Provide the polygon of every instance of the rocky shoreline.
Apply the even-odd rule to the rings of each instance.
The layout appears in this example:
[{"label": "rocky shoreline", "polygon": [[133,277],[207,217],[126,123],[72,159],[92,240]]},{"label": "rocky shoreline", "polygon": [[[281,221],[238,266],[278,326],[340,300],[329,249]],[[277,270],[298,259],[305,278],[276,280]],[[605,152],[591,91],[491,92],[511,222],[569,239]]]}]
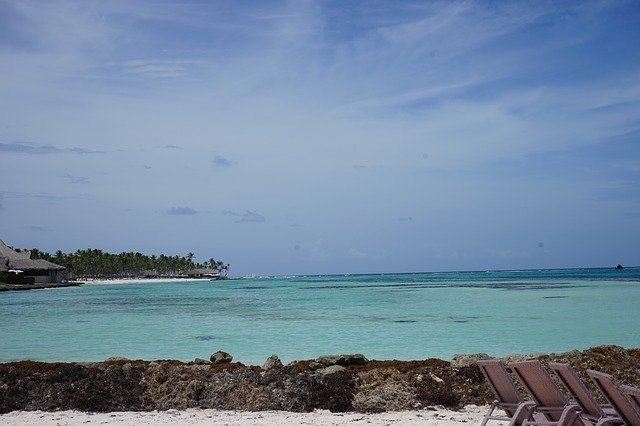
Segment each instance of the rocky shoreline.
[{"label": "rocky shoreline", "polygon": [[[252,411],[275,410],[306,412],[316,410],[374,412],[423,409],[435,406],[457,409],[469,404],[484,405],[493,401],[493,396],[475,362],[487,355],[456,356],[452,362],[435,359],[416,361],[370,361],[361,355],[321,357],[315,360],[297,361],[284,366],[273,356],[263,367],[241,365],[220,354],[213,361],[200,360],[188,363],[172,360],[151,361],[115,359],[94,363],[51,363],[24,361],[0,364],[0,414],[18,410],[41,410],[45,411],[74,410],[91,412],[140,411],[197,408]],[[515,355],[509,359],[536,358],[545,363],[552,361],[569,362],[584,378],[587,367],[612,374],[625,384],[640,386],[640,349],[626,349],[616,346],[600,346],[582,351],[524,357]]]}]

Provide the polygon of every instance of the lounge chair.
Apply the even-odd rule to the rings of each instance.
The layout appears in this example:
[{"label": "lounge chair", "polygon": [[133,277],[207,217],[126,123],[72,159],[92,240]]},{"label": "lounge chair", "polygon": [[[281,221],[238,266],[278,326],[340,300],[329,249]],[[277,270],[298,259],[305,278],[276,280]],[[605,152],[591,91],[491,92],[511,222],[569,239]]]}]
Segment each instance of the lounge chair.
[{"label": "lounge chair", "polygon": [[510,366],[531,396],[536,404],[535,412],[545,417],[536,418],[536,420],[524,422],[527,424],[552,425],[566,426],[565,425],[581,424],[578,414],[579,408],[577,404],[570,403],[557,386],[552,380],[550,376],[539,361],[534,360],[511,363]]},{"label": "lounge chair", "polygon": [[634,401],[625,394],[625,390],[628,391],[630,387],[623,388],[615,379],[614,377],[608,374],[592,370],[587,370],[587,373],[600,389],[616,411],[625,424],[631,426],[640,426],[640,409]]},{"label": "lounge chair", "polygon": [[551,362],[549,366],[559,378],[581,409],[579,415],[585,425],[598,425],[598,426],[623,424],[623,422],[611,405],[600,405],[581,379],[570,365],[566,363],[557,363]]},{"label": "lounge chair", "polygon": [[621,388],[623,392],[628,398],[634,402],[639,409],[640,409],[640,388],[638,388],[626,385],[622,385]]},{"label": "lounge chair", "polygon": [[[535,403],[531,401],[524,401],[521,395],[515,386],[505,367],[504,363],[498,359],[477,361],[477,364],[488,382],[497,398],[491,405],[484,418],[480,426],[485,426],[489,420],[510,421],[509,425],[522,426],[526,420],[530,418],[535,407]],[[507,416],[493,415],[496,408],[504,410]]]}]

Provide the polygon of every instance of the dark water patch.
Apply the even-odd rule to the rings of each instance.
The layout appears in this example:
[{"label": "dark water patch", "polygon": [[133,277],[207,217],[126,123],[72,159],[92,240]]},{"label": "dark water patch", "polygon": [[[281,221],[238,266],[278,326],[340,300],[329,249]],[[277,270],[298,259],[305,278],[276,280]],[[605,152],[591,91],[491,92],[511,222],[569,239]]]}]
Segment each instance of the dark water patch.
[{"label": "dark water patch", "polygon": [[244,286],[239,286],[233,289],[234,290],[263,290],[284,289],[288,289],[293,287],[290,285],[249,285],[245,286],[243,285]]},{"label": "dark water patch", "polygon": [[216,336],[212,335],[196,335],[198,336],[194,336],[194,339],[198,341],[209,341],[216,340],[217,338]]},{"label": "dark water patch", "polygon": [[365,321],[376,322],[386,322],[390,320],[390,318],[388,317],[382,316],[372,315],[354,314],[356,315],[349,315],[349,319],[361,320]]},{"label": "dark water patch", "polygon": [[488,318],[488,316],[478,316],[474,315],[464,316],[466,315],[458,316],[453,315],[446,317],[450,320],[454,322],[460,323],[464,323],[485,318]]},{"label": "dark water patch", "polygon": [[30,307],[37,306],[43,306],[61,304],[65,304],[70,303],[68,299],[51,298],[53,299],[35,300],[17,300],[7,301],[3,300],[0,304],[0,306],[7,307],[18,306],[16,307],[22,306],[26,306]]},{"label": "dark water patch", "polygon": [[542,290],[565,289],[569,286],[573,288],[585,287],[584,285],[580,285],[565,283],[548,283],[542,284],[536,283],[510,282],[493,282],[489,283],[473,282],[457,283],[453,282],[445,283],[440,282],[438,283],[398,283],[376,284],[351,284],[347,283],[340,285],[331,285],[313,286],[297,287],[301,290],[346,290],[369,289],[383,289],[404,290],[427,289],[438,289],[442,288],[455,289],[466,289],[473,288],[492,289],[516,291],[521,290]]},{"label": "dark water patch", "polygon": [[392,322],[397,323],[416,323],[419,321],[415,320],[395,320]]},{"label": "dark water patch", "polygon": [[561,279],[566,280],[589,281],[636,281],[640,280],[640,268],[633,267],[622,270],[615,270],[611,268],[544,269],[528,270],[469,271],[402,273],[335,275],[298,276],[290,278],[289,282],[307,283],[330,282],[398,282],[404,283],[413,282],[440,281],[444,282],[463,281],[472,282],[493,281],[534,280],[552,281]]},{"label": "dark water patch", "polygon": [[91,321],[87,320],[76,320],[76,323],[88,323]]},{"label": "dark water patch", "polygon": [[411,289],[434,288],[452,288],[456,286],[441,284],[436,285],[434,284],[399,284],[396,283],[392,284],[365,285],[361,284],[355,285],[351,284],[347,285],[333,285],[321,286],[299,287],[300,290],[341,290],[364,289]]},{"label": "dark water patch", "polygon": [[219,297],[200,297],[195,295],[187,297],[181,296],[165,297],[159,296],[123,298],[114,298],[92,299],[82,301],[83,304],[93,306],[120,306],[124,307],[131,306],[140,306],[171,307],[177,306],[186,307],[195,307],[207,304],[218,304],[222,302],[226,302],[233,301],[229,298]]},{"label": "dark water patch", "polygon": [[568,296],[543,296],[544,299],[559,299],[568,298]]},{"label": "dark water patch", "polygon": [[587,285],[578,285],[570,283],[558,283],[540,284],[518,283],[519,284],[496,285],[491,288],[513,291],[528,290],[543,290],[566,289],[567,287],[576,288],[583,288]]}]

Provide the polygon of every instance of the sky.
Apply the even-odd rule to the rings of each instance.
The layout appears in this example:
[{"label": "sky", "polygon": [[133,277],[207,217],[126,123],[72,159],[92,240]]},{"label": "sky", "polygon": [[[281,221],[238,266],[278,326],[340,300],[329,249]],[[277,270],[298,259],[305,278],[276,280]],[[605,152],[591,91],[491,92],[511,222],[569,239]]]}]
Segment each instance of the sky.
[{"label": "sky", "polygon": [[219,259],[230,264],[230,275],[321,274],[614,266],[640,264],[640,3],[636,1],[222,1],[58,1],[0,0],[0,239],[15,247],[67,252],[86,248],[174,255],[195,252],[195,260]]}]

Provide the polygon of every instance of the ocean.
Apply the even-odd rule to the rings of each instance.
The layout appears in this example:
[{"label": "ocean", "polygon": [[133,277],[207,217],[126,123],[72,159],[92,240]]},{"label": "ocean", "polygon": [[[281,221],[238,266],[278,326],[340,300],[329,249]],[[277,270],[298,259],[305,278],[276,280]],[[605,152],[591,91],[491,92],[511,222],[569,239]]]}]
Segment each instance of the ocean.
[{"label": "ocean", "polygon": [[498,356],[516,353],[559,352],[605,344],[640,348],[640,268],[620,269],[583,269],[354,275],[276,277],[231,280],[133,284],[86,285],[78,287],[0,293],[0,362],[28,359],[46,361],[97,361],[116,356],[134,359],[177,359],[187,361],[197,357],[208,359],[211,353],[221,350],[231,353],[236,361],[260,366],[270,354],[278,354],[284,362],[300,359],[311,359],[323,354],[362,353],[370,359],[422,359],[435,357],[449,360],[454,354],[483,352]]}]

